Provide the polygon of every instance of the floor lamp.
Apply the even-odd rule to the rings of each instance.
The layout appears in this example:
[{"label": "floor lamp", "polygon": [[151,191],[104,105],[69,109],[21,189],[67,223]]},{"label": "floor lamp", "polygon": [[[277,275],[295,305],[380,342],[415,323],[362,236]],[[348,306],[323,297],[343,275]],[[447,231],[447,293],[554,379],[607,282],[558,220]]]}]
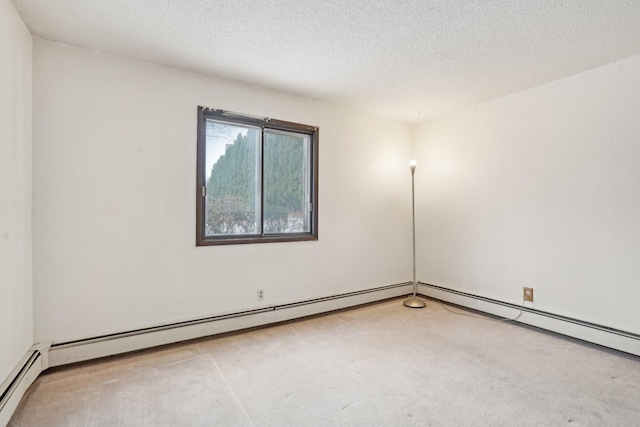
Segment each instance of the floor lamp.
[{"label": "floor lamp", "polygon": [[415,201],[414,180],[414,176],[416,165],[416,160],[411,160],[409,164],[410,166],[412,182],[412,213],[413,231],[412,235],[413,245],[413,292],[411,297],[403,301],[403,305],[407,307],[414,308],[424,308],[426,305],[426,303],[418,299],[416,295],[417,291],[416,270],[415,228]]}]

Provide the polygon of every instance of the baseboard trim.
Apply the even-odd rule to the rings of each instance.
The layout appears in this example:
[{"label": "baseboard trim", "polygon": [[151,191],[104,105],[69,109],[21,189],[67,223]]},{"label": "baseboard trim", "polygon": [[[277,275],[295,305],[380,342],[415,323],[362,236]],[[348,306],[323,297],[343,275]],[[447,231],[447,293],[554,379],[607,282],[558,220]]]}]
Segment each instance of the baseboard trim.
[{"label": "baseboard trim", "polygon": [[291,303],[275,305],[249,310],[228,313],[202,318],[88,338],[51,344],[48,356],[51,367],[69,364],[153,347],[208,336],[266,325],[346,308],[404,295],[411,293],[411,283],[406,282]]},{"label": "baseboard trim", "polygon": [[0,426],[6,426],[9,422],[12,416],[30,385],[33,383],[40,373],[48,367],[47,354],[48,345],[34,345],[25,355],[3,383],[0,386]]},{"label": "baseboard trim", "polygon": [[435,285],[419,282],[419,293],[424,296],[470,308],[487,313],[506,318],[515,316],[522,310],[522,314],[517,322],[529,325],[603,346],[635,355],[640,357],[640,335],[633,333],[536,309],[531,307],[524,307],[514,304]]}]

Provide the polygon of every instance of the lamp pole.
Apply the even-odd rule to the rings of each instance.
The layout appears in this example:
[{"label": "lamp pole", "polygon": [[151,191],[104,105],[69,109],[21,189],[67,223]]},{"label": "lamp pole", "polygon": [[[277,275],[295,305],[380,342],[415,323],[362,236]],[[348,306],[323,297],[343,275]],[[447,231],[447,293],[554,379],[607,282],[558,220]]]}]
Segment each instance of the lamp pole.
[{"label": "lamp pole", "polygon": [[415,202],[414,177],[416,165],[416,160],[411,160],[409,164],[411,172],[412,188],[412,228],[413,258],[413,278],[412,282],[413,286],[413,291],[412,296],[404,301],[403,304],[404,306],[412,308],[424,308],[427,304],[416,297],[417,292],[416,269],[416,247],[415,240],[416,242],[415,231]]}]

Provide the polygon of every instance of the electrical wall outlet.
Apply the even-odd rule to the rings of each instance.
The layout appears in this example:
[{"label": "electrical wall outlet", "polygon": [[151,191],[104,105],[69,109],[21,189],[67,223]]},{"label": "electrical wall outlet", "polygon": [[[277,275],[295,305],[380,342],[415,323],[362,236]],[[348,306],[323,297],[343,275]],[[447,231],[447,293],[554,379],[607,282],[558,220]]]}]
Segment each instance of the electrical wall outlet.
[{"label": "electrical wall outlet", "polygon": [[264,300],[264,290],[262,289],[258,289],[257,292],[257,301],[261,301]]},{"label": "electrical wall outlet", "polygon": [[523,287],[523,299],[524,301],[533,302],[534,294],[533,288],[529,287]]}]

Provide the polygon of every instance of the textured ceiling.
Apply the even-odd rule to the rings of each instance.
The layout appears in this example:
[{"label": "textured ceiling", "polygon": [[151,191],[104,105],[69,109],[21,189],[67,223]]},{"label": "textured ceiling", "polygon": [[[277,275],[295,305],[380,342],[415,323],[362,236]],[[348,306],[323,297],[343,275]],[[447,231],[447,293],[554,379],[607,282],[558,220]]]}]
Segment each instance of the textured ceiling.
[{"label": "textured ceiling", "polygon": [[222,77],[354,108],[405,122],[418,122],[491,99],[516,92],[640,53],[640,0],[323,0],[224,1],[200,0],[12,0],[34,36],[70,45]]}]

